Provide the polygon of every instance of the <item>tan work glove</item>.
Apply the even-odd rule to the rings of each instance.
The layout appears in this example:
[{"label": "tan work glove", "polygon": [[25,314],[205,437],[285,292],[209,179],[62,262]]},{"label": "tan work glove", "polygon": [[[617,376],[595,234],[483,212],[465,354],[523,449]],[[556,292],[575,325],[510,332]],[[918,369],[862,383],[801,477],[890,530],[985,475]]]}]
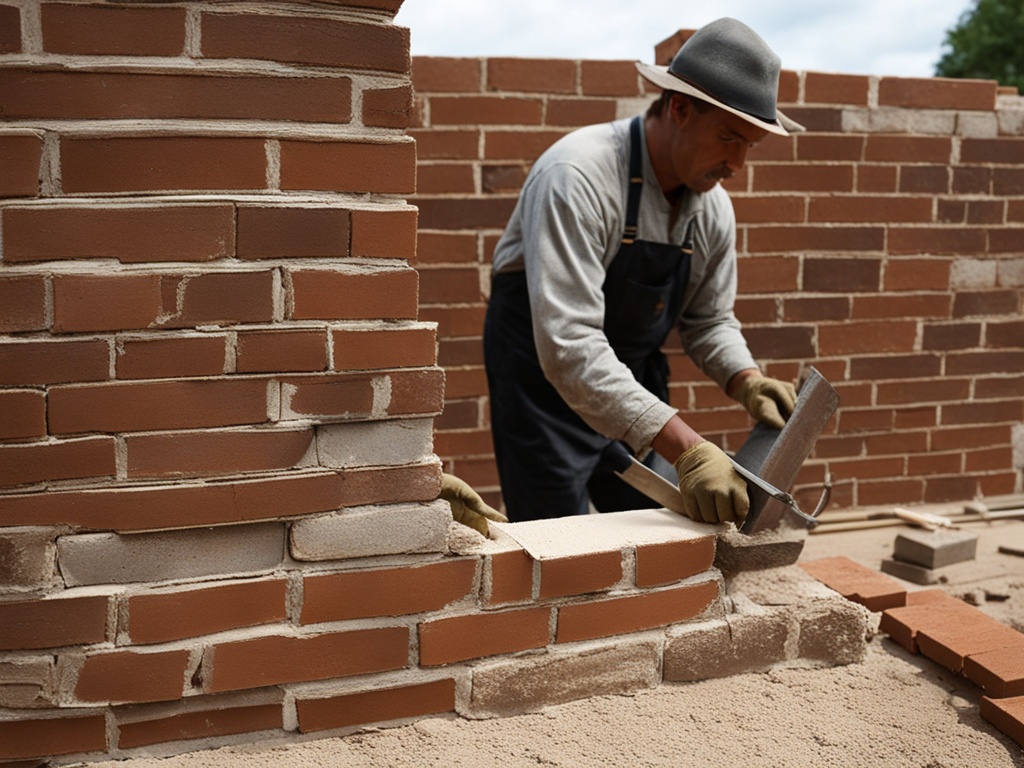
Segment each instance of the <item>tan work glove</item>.
[{"label": "tan work glove", "polygon": [[793,412],[797,398],[795,387],[790,383],[767,377],[754,375],[743,379],[734,398],[743,405],[751,416],[770,427],[781,430]]},{"label": "tan work glove", "polygon": [[684,505],[687,516],[697,522],[717,523],[722,522],[740,522],[746,517],[749,507],[746,483],[736,471],[727,455],[713,443],[704,441],[688,449],[674,463],[679,479],[679,488],[684,498]]},{"label": "tan work glove", "polygon": [[477,531],[485,536],[489,536],[488,519],[498,522],[508,522],[507,517],[485,503],[481,497],[464,481],[450,474],[442,473],[440,498],[449,502],[454,520]]}]

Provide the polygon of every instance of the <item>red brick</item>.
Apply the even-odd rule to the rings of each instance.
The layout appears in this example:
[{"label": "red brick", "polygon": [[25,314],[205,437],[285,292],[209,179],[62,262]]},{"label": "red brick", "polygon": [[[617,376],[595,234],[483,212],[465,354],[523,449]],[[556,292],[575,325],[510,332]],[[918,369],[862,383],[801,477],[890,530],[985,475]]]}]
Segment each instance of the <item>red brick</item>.
[{"label": "red brick", "polygon": [[853,306],[852,317],[856,319],[889,318],[897,319],[904,318],[936,318],[945,319],[951,316],[951,298],[946,294],[921,294],[903,295],[884,294],[877,296],[857,296],[853,298]]},{"label": "red brick", "polygon": [[744,258],[739,263],[739,292],[743,294],[747,293],[788,292],[797,290],[800,272],[800,259],[791,257],[767,257],[759,256],[755,258]]},{"label": "red brick", "polygon": [[549,559],[541,561],[540,588],[540,598],[544,599],[604,591],[608,590],[622,579],[622,556],[619,551],[595,553],[576,557]]},{"label": "red brick", "polygon": [[118,340],[116,354],[116,375],[118,379],[174,378],[180,377],[221,375],[225,373],[226,347],[226,337],[219,335],[205,335],[201,336]]},{"label": "red brick", "polygon": [[240,373],[307,372],[323,371],[327,369],[327,334],[325,330],[296,329],[290,330],[243,331],[238,333],[236,353],[236,371]]},{"label": "red brick", "polygon": [[[892,434],[874,435],[869,435],[864,438],[863,443],[868,456],[875,456],[890,455],[896,453],[922,453],[928,450],[928,436],[925,431],[917,432],[901,432]],[[916,457],[910,455],[906,460],[911,461]]]},{"label": "red brick", "polygon": [[184,588],[171,592],[149,592],[128,596],[128,633],[133,644],[162,643],[236,629],[286,621],[288,617],[286,604],[287,581],[283,579],[248,581],[210,587]]},{"label": "red brick", "polygon": [[981,291],[963,291],[955,293],[953,312],[954,317],[964,317],[973,315],[988,316],[1006,315],[1015,316],[1020,312],[1020,292],[1012,289],[1005,290]]},{"label": "red brick", "polygon": [[49,53],[88,55],[155,56],[179,56],[184,52],[185,34],[185,8],[147,8],[46,3],[42,8],[43,50]]},{"label": "red brick", "polygon": [[880,629],[907,650],[917,654],[917,633],[923,629],[946,624],[969,622],[975,620],[978,614],[977,610],[959,600],[944,593],[938,594],[942,590],[927,590],[907,593],[907,605],[887,609],[883,612],[880,622]]},{"label": "red brick", "polygon": [[425,232],[421,230],[418,234],[417,245],[417,260],[421,263],[475,263],[477,259],[477,239],[475,234],[470,234],[435,232]]},{"label": "red brick", "polygon": [[1024,345],[1024,320],[1013,320],[1005,322],[987,322],[985,332],[986,346],[996,348],[1016,348]]},{"label": "red brick", "polygon": [[905,198],[859,196],[855,197],[816,197],[811,199],[808,211],[808,222],[917,222],[930,222],[932,218],[932,201],[928,198]]},{"label": "red brick", "polygon": [[966,657],[976,654],[1013,648],[1020,656],[1024,656],[1024,634],[996,621],[978,611],[974,618],[966,622],[936,624],[919,630],[916,639],[920,653],[955,672],[961,672]]},{"label": "red brick", "polygon": [[364,419],[370,417],[375,401],[374,382],[379,375],[387,375],[391,386],[391,394],[386,413],[391,416],[437,413],[442,407],[443,371],[437,369],[424,371],[416,370],[393,370],[383,374],[345,373],[311,379],[289,379],[284,381],[292,393],[285,407],[288,412],[297,416],[338,417]]},{"label": "red brick", "polygon": [[641,95],[640,79],[633,61],[625,60],[584,60],[580,65],[581,93],[586,96],[607,96],[636,97]]},{"label": "red brick", "polygon": [[991,170],[992,178],[992,194],[999,196],[1017,196],[1024,193],[1024,169],[1016,168],[995,168]]},{"label": "red brick", "polygon": [[877,401],[878,405],[897,404],[914,404],[926,402],[942,402],[946,401],[961,402],[969,399],[971,383],[969,379],[961,379],[946,378],[934,381],[920,381],[908,386],[905,382],[883,383],[877,383]]},{"label": "red brick", "polygon": [[817,258],[807,257],[804,262],[803,287],[805,291],[840,293],[875,292],[879,290],[882,264],[881,260],[872,258]]},{"label": "red brick", "polygon": [[242,272],[210,272],[192,276],[166,276],[162,278],[161,289],[164,312],[171,316],[160,318],[161,328],[187,328],[208,325],[230,325],[246,323],[272,322],[274,318],[275,275],[271,269],[262,271]]},{"label": "red brick", "polygon": [[1024,370],[1024,352],[1003,350],[991,352],[971,352],[949,355],[947,359],[947,373],[953,375],[976,374],[1003,374],[1020,370]]},{"label": "red brick", "polygon": [[162,717],[118,723],[118,747],[125,749],[182,740],[188,740],[283,729],[283,711],[280,703],[245,706],[227,706],[220,704],[222,708],[193,711]]},{"label": "red brick", "polygon": [[421,194],[474,193],[476,189],[473,167],[469,164],[441,163],[424,164],[420,163],[417,169],[417,192]]},{"label": "red brick", "polygon": [[11,525],[71,525],[92,530],[134,531],[202,526],[282,518],[336,510],[342,507],[409,501],[429,501],[437,496],[438,485],[436,469],[430,465],[412,465],[389,468],[366,468],[339,473],[327,471],[292,472],[254,480],[238,480],[174,486],[158,485],[113,489],[79,490],[0,496],[0,512]]},{"label": "red brick", "polygon": [[266,159],[263,139],[229,137],[150,137],[84,138],[64,137],[61,142],[62,185],[65,193],[183,190],[263,190],[266,186]]},{"label": "red brick", "polygon": [[907,480],[874,482],[858,482],[857,487],[857,504],[866,506],[877,505],[908,504],[920,503],[924,501],[924,483],[919,479],[911,479]]},{"label": "red brick", "polygon": [[822,252],[883,251],[885,240],[885,231],[879,227],[791,226],[767,226],[752,227],[748,229],[747,242],[747,250],[752,253],[805,251]]},{"label": "red brick", "polygon": [[475,306],[449,307],[436,306],[422,308],[422,316],[425,321],[438,322],[439,326],[438,333],[443,337],[479,337],[484,321],[486,306],[480,304]]},{"label": "red brick", "polygon": [[942,423],[948,425],[979,424],[1019,421],[1024,420],[1024,402],[1015,399],[1004,401],[991,401],[976,403],[960,403],[943,406]]},{"label": "red brick", "polygon": [[734,306],[736,316],[744,326],[749,324],[760,323],[774,323],[778,318],[778,308],[774,298],[741,298],[737,299]]},{"label": "red brick", "polygon": [[697,584],[585,603],[559,607],[556,642],[563,643],[636,632],[689,620],[698,616],[719,599],[719,583],[713,580]]},{"label": "red brick", "polygon": [[299,320],[324,319],[343,320],[380,319],[415,319],[418,311],[418,274],[411,269],[348,273],[320,270],[300,270],[290,272],[292,319]]},{"label": "red brick", "polygon": [[43,330],[47,329],[46,310],[47,277],[40,275],[27,275],[23,276],[7,276],[0,278],[0,333],[12,333]]},{"label": "red brick", "polygon": [[611,100],[589,99],[563,99],[553,98],[548,101],[545,116],[545,124],[555,126],[582,126],[612,121],[617,118],[616,103]]},{"label": "red brick", "polygon": [[715,554],[715,538],[711,535],[688,540],[648,545],[639,545],[636,549],[636,586],[647,588],[667,584],[697,575],[706,571],[712,567]]},{"label": "red brick", "polygon": [[481,59],[426,56],[416,56],[412,62],[412,80],[415,91],[422,94],[433,93],[476,93],[481,91]]},{"label": "red brick", "polygon": [[921,165],[917,166],[902,166],[900,170],[899,183],[899,192],[919,194],[943,194],[948,193],[950,186],[950,168],[945,165]]},{"label": "red brick", "polygon": [[156,653],[137,653],[133,651],[118,651],[91,655],[87,657],[78,677],[75,693],[77,699],[88,702],[139,702],[172,701],[182,698],[185,673],[191,651],[183,649]]},{"label": "red brick", "polygon": [[493,57],[487,60],[487,90],[496,91],[531,92],[547,94],[558,93],[574,93],[576,88],[576,65],[574,61],[561,59],[506,58]]},{"label": "red brick", "polygon": [[404,129],[408,127],[411,120],[413,108],[413,94],[410,86],[405,85],[397,87],[374,89],[370,88],[363,91],[363,124],[367,126]]},{"label": "red brick", "polygon": [[264,687],[283,683],[321,680],[407,668],[409,653],[409,630],[403,626],[304,636],[271,636],[233,642],[219,643],[209,648],[201,670],[204,691],[209,693]]},{"label": "red brick", "polygon": [[334,366],[338,371],[431,366],[435,361],[435,333],[433,328],[399,329],[374,329],[362,330],[338,329],[333,332]]},{"label": "red brick", "polygon": [[978,229],[961,229],[945,227],[940,228],[922,227],[892,228],[889,233],[888,249],[891,254],[915,254],[924,253],[947,254],[972,254],[984,253],[986,249],[985,232]]},{"label": "red brick", "polygon": [[[751,148],[747,156],[747,163],[756,166],[767,163],[792,163],[796,158],[795,152],[796,146],[794,137],[785,138],[772,136]],[[726,179],[726,187],[731,182]],[[741,187],[735,191],[740,191]]]},{"label": "red brick", "polygon": [[839,556],[798,563],[803,569],[820,581],[852,601],[860,603],[873,612],[905,605],[907,591],[896,580],[865,567],[845,556]]},{"label": "red brick", "polygon": [[468,126],[493,125],[541,125],[542,119],[543,101],[539,98],[496,96],[478,96],[432,97],[430,101],[431,126],[455,125]]},{"label": "red brick", "polygon": [[917,333],[917,323],[913,320],[904,322],[846,322],[840,325],[821,325],[818,329],[818,352],[825,357],[871,352],[875,353],[890,352],[908,352],[914,350]]},{"label": "red brick", "polygon": [[565,134],[564,131],[551,130],[539,131],[512,131],[497,130],[485,132],[484,152],[483,157],[489,160],[534,160]]},{"label": "red brick", "polygon": [[927,163],[949,163],[952,149],[952,139],[948,137],[909,135],[890,135],[874,134],[867,137],[864,160],[870,162]]},{"label": "red brick", "polygon": [[[59,598],[0,602],[0,626],[4,626],[4,632],[0,634],[0,650],[25,650],[100,643],[106,640],[106,628],[109,599],[106,595],[96,595],[87,597]],[[33,525],[37,523],[11,520],[8,525]]]},{"label": "red brick", "polygon": [[997,84],[993,81],[962,79],[930,78],[906,78],[884,77],[879,80],[879,106],[891,106],[924,109],[980,110],[991,111],[995,109]]},{"label": "red brick", "polygon": [[965,469],[967,473],[972,473],[1001,470],[1010,468],[1013,464],[1012,446],[1002,446],[983,451],[969,452],[966,456]]},{"label": "red brick", "polygon": [[347,694],[326,698],[296,698],[299,731],[303,733],[417,717],[455,711],[455,681],[449,678],[426,683]]},{"label": "red brick", "polygon": [[54,311],[53,330],[59,332],[78,332],[145,329],[155,324],[162,311],[161,278],[155,274],[82,274],[72,275],[58,274],[53,277],[53,293]]},{"label": "red brick", "polygon": [[1024,139],[1007,137],[998,138],[964,138],[961,145],[960,163],[992,163],[1006,165],[1024,163]]},{"label": "red brick", "polygon": [[312,427],[303,429],[273,429],[187,432],[143,435],[130,435],[125,438],[127,449],[127,472],[129,478],[156,477],[195,477],[237,474],[241,472],[271,471],[294,468],[307,452],[313,437]]},{"label": "red brick", "polygon": [[757,197],[750,197],[734,195],[732,199],[738,224],[754,223],[802,222],[805,220],[805,202],[803,197],[777,195]]},{"label": "red brick", "polygon": [[861,409],[845,408],[840,415],[839,426],[840,432],[845,433],[871,431],[889,430],[893,428],[894,413],[892,409]]},{"label": "red brick", "polygon": [[[39,195],[41,161],[42,155],[42,138],[38,134],[0,134],[0,197],[33,197]],[[2,35],[2,21],[0,21],[0,35]],[[1,11],[8,6],[0,6]]]},{"label": "red brick", "polygon": [[1018,397],[1024,397],[1024,375],[1019,375],[1015,377],[1003,377],[986,380],[977,381],[975,387],[975,396],[980,399]]},{"label": "red brick", "polygon": [[907,474],[914,476],[947,475],[963,472],[963,458],[961,454],[940,454],[932,453],[925,456],[914,456],[908,457],[907,466]]},{"label": "red brick", "polygon": [[47,385],[68,382],[102,381],[109,378],[110,349],[107,340],[52,340],[0,342],[0,385],[28,386],[35,385]]},{"label": "red brick", "polygon": [[927,324],[923,326],[922,341],[922,351],[940,350],[944,351],[974,348],[980,346],[981,334],[981,322],[971,322],[969,323],[957,323]]},{"label": "red brick", "polygon": [[517,201],[515,196],[495,196],[486,198],[460,197],[434,198],[418,198],[414,201],[419,209],[419,225],[420,229],[444,230],[501,229],[505,227]]},{"label": "red brick", "polygon": [[127,263],[175,261],[205,261],[230,257],[234,252],[233,209],[230,205],[94,208],[76,207],[39,207],[9,208],[4,213],[4,260],[12,262],[44,261],[65,259],[112,258]]},{"label": "red brick", "polygon": [[818,192],[850,192],[853,188],[853,165],[779,164],[759,166],[753,170],[753,191],[795,191]]},{"label": "red brick", "polygon": [[52,434],[64,434],[95,431],[110,432],[195,428],[264,423],[267,419],[267,382],[260,379],[222,379],[211,380],[116,383],[87,386],[63,386],[51,388],[49,395],[49,423]]},{"label": "red brick", "polygon": [[800,76],[798,72],[791,70],[782,70],[780,73],[780,78],[778,94],[778,100],[782,103],[796,104],[799,100],[800,80]]},{"label": "red brick", "polygon": [[759,359],[807,359],[815,356],[814,331],[813,326],[781,326],[776,324],[771,327],[760,328],[750,327],[744,329],[744,334],[747,339],[752,353]]},{"label": "red brick", "polygon": [[380,70],[405,74],[410,70],[409,45],[409,30],[399,26],[365,23],[312,16],[244,15],[212,12],[202,14],[202,53],[205,58],[253,59],[341,68]]},{"label": "red brick", "polygon": [[414,259],[416,254],[417,211],[410,209],[384,210],[372,210],[354,209],[352,213],[352,226],[351,255],[357,257]]},{"label": "red brick", "polygon": [[1018,696],[998,700],[994,700],[988,696],[982,696],[980,703],[980,713],[983,719],[989,722],[1020,745],[1024,747],[1024,696]]},{"label": "red brick", "polygon": [[[901,455],[897,457],[877,457],[859,458],[847,460],[835,460],[829,463],[829,468],[836,480],[861,479],[876,479],[897,476],[903,473],[904,459]],[[851,594],[856,593],[855,589]]]},{"label": "red brick", "polygon": [[331,257],[345,257],[349,255],[349,210],[334,207],[326,208],[271,207],[244,205],[237,208],[237,256],[244,259]]},{"label": "red brick", "polygon": [[544,647],[548,644],[550,608],[532,608],[532,609],[464,615],[419,623],[420,666],[438,666],[471,659]]},{"label": "red brick", "polygon": [[21,25],[20,10],[17,6],[0,6],[0,53],[17,53],[21,51]]},{"label": "red brick", "polygon": [[949,290],[950,284],[951,259],[929,258],[927,259],[889,259],[886,264],[884,279],[884,287],[886,291],[927,290]]},{"label": "red brick", "polygon": [[429,129],[431,130],[410,130],[408,134],[416,140],[417,155],[420,160],[455,159],[477,159],[480,131],[475,129],[451,130]]},{"label": "red brick", "polygon": [[415,191],[416,173],[415,143],[407,141],[384,143],[332,141],[310,141],[282,140],[280,144],[281,162],[281,189],[285,191],[313,190],[318,191],[359,192],[390,194],[411,194]]},{"label": "red brick", "polygon": [[0,721],[0,759],[9,760],[35,758],[45,758],[58,755],[104,751],[107,747],[105,716],[101,713],[96,715],[41,718],[22,717],[16,720]]},{"label": "red brick", "polygon": [[46,443],[0,446],[0,486],[11,486],[59,480],[107,477],[113,477],[116,471],[115,446],[112,437]]},{"label": "red brick", "polygon": [[438,268],[424,269],[420,271],[420,304],[437,304],[475,303],[482,300],[479,270],[474,266],[468,267]]},{"label": "red brick", "polygon": [[326,77],[304,78],[251,75],[210,75],[194,69],[175,74],[95,72],[27,68],[0,70],[0,89],[4,94],[4,111],[8,118],[33,119],[213,119],[280,120],[333,123],[346,123],[350,120],[351,82],[349,78]]},{"label": "red brick", "polygon": [[496,553],[490,557],[490,592],[487,602],[492,605],[530,600],[532,596],[533,574],[533,560],[524,550]]},{"label": "red brick", "polygon": [[895,192],[897,190],[898,168],[890,165],[876,166],[861,164],[856,167],[856,192],[877,193]]},{"label": "red brick", "polygon": [[309,576],[303,580],[303,603],[300,623],[305,624],[368,618],[397,616],[438,611],[453,603],[473,595],[476,581],[476,559],[466,558],[412,568],[388,568]]},{"label": "red brick", "polygon": [[19,390],[0,390],[0,439],[40,438],[47,434],[45,394],[41,391]]},{"label": "red brick", "polygon": [[806,72],[804,83],[804,102],[811,103],[847,104],[867,105],[870,79],[866,76],[818,73],[814,72]]},{"label": "red brick", "polygon": [[989,698],[1015,697],[1024,695],[1024,654],[1019,646],[1008,647],[969,655],[963,660],[963,674],[978,686],[982,687]]}]

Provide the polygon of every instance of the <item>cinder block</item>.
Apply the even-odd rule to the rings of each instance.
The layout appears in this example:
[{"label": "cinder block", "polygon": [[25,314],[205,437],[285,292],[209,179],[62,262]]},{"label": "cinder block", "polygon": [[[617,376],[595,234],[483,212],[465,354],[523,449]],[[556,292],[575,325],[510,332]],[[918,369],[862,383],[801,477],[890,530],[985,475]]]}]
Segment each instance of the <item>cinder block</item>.
[{"label": "cinder block", "polygon": [[124,535],[111,533],[85,534],[60,537],[57,541],[58,563],[66,584],[72,586],[116,583],[151,582],[216,575],[261,572],[280,566],[284,556],[285,526],[279,523],[244,525]]},{"label": "cinder block", "polygon": [[660,664],[659,641],[646,639],[588,644],[535,656],[521,657],[482,664],[472,669],[472,693],[466,711],[460,711],[465,717],[479,718],[506,716],[539,710],[543,707],[599,695],[622,694],[657,686],[660,681],[659,668]]},{"label": "cinder block", "polygon": [[346,468],[362,466],[395,466],[419,462],[433,451],[432,419],[412,419],[406,420],[317,425],[316,430],[316,446],[319,465],[332,468]]},{"label": "cinder block", "polygon": [[331,514],[298,520],[292,525],[290,543],[292,557],[301,561],[315,561],[414,553],[440,553],[445,549],[448,526],[452,519],[450,507],[445,501],[435,501],[428,504],[409,504],[382,506],[353,507]]},{"label": "cinder block", "polygon": [[933,569],[973,559],[976,555],[978,535],[969,531],[940,529],[933,531],[910,529],[897,535],[894,543],[893,558],[902,561]]},{"label": "cinder block", "polygon": [[26,709],[50,706],[54,704],[54,657],[14,659],[0,663],[0,706],[16,709]]},{"label": "cinder block", "polygon": [[939,573],[934,569],[924,567],[913,563],[892,559],[884,559],[881,563],[882,572],[915,584],[928,585],[947,582],[947,578]]},{"label": "cinder block", "polygon": [[784,609],[754,614],[729,616],[726,620],[712,621],[672,631],[666,641],[664,656],[664,680],[680,682],[725,677],[765,669],[786,660],[786,643],[789,636],[790,618]]},{"label": "cinder block", "polygon": [[806,540],[806,531],[783,528],[761,532],[754,535],[747,535],[733,529],[719,536],[715,560],[715,565],[726,575],[742,572],[780,567],[793,564],[798,560]]},{"label": "cinder block", "polygon": [[832,665],[845,665],[863,661],[867,652],[867,643],[872,635],[873,620],[869,611],[861,605],[837,598],[817,601],[805,606],[791,608],[799,624],[797,655],[800,659],[822,662]]},{"label": "cinder block", "polygon": [[55,563],[56,549],[54,545],[57,530],[48,528],[7,528],[0,530],[0,590],[15,589],[38,589],[48,586],[55,579]]}]

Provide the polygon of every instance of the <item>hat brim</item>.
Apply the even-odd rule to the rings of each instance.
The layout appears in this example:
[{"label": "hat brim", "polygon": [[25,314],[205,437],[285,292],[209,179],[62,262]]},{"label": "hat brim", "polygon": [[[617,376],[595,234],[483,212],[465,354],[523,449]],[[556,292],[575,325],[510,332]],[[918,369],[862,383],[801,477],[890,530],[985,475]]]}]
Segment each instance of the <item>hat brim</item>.
[{"label": "hat brim", "polygon": [[651,65],[637,61],[636,67],[640,75],[652,83],[664,89],[686,94],[711,104],[739,117],[750,123],[776,135],[787,136],[791,133],[805,131],[804,127],[777,110],[775,122],[766,121],[737,109],[717,100],[708,94],[670,73],[667,66]]}]

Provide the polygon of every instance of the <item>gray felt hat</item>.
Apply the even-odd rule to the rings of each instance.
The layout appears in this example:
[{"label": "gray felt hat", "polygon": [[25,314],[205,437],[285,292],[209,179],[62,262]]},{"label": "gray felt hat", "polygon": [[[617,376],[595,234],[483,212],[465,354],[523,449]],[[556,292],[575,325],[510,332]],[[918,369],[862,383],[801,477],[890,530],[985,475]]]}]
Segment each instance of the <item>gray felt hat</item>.
[{"label": "gray felt hat", "polygon": [[781,62],[779,58],[758,34],[740,21],[730,18],[723,18],[709,23],[698,30],[685,42],[668,67],[636,62],[637,69],[643,77],[661,88],[690,95],[728,111],[771,133],[784,136],[805,129],[778,111],[776,106]]}]

